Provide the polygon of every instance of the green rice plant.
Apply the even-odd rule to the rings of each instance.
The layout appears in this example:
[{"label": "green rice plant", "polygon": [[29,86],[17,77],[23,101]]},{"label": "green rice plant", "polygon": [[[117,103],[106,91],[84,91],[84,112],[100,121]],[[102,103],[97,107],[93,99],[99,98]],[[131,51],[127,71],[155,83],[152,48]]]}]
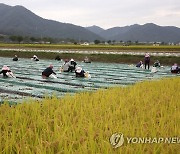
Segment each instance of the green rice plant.
[{"label": "green rice plant", "polygon": [[147,45],[132,45],[128,46],[118,45],[90,45],[86,46],[82,45],[66,44],[12,44],[0,43],[0,47],[7,48],[17,48],[42,49],[56,49],[79,50],[83,49],[88,50],[100,50],[105,51],[109,50],[114,51],[123,51],[121,50],[127,51],[131,50],[138,51],[152,51],[161,52],[165,51],[172,52],[180,52],[180,46],[163,45],[159,46]]},{"label": "green rice plant", "polygon": [[113,148],[113,145],[109,141],[110,137],[115,133],[123,133],[125,137],[179,137],[180,131],[180,109],[179,105],[180,89],[180,77],[152,81],[145,81],[131,86],[110,88],[106,90],[102,89],[95,92],[87,92],[79,93],[74,96],[67,95],[63,98],[59,99],[54,96],[50,98],[46,98],[41,101],[30,100],[19,105],[11,106],[4,104],[0,106],[0,153],[178,153],[179,149],[179,143],[173,144],[162,143],[144,144],[128,144],[127,141],[119,148]]}]

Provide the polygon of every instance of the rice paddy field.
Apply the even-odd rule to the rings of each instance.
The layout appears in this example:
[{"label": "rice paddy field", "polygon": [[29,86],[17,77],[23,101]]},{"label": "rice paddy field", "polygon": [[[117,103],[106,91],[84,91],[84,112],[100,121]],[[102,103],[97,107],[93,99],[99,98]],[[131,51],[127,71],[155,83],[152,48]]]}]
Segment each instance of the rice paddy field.
[{"label": "rice paddy field", "polygon": [[[48,96],[56,95],[57,97],[61,97],[68,93],[68,94],[73,95],[76,93],[84,91],[92,91],[96,90],[100,88],[105,88],[117,86],[123,86],[136,83],[137,82],[165,77],[171,77],[176,75],[170,74],[170,66],[164,66],[163,68],[159,68],[157,73],[151,73],[151,71],[137,68],[133,65],[122,64],[106,63],[98,63],[96,62],[89,64],[81,62],[78,62],[78,65],[82,67],[85,71],[89,71],[91,78],[76,78],[74,73],[60,73],[59,69],[63,63],[62,61],[48,60],[41,60],[37,62],[30,60],[30,58],[20,58],[18,62],[14,62],[11,58],[2,58],[1,56],[0,60],[1,62],[0,67],[2,68],[3,65],[8,65],[11,69],[14,74],[15,74],[16,78],[4,78],[0,74],[0,94],[1,102],[7,100],[11,102],[22,102],[22,100],[30,97],[35,99],[39,99]],[[41,74],[44,69],[52,63],[54,67],[53,69],[57,74],[58,79],[51,79],[53,78],[46,79],[42,79]]]},{"label": "rice paddy field", "polygon": [[[4,78],[0,74],[0,96],[2,104],[0,106],[0,153],[43,153],[60,153],[64,154],[69,153],[123,153],[167,153],[178,154],[180,139],[180,105],[180,75],[175,75],[170,73],[170,67],[166,66],[159,68],[157,73],[151,73],[151,71],[137,68],[133,65],[123,64],[93,62],[88,64],[78,61],[78,65],[82,67],[91,74],[91,78],[76,78],[74,73],[60,73],[59,69],[63,62],[61,61],[49,60],[31,61],[30,58],[20,58],[18,62],[14,62],[11,58],[0,57],[0,68],[4,65],[8,65],[16,76],[16,78]],[[48,79],[42,79],[41,72],[52,63],[54,67],[53,69],[57,74],[57,79],[50,78]],[[137,138],[169,138],[169,142],[153,142],[141,143],[135,142]],[[112,135],[116,133],[124,135],[123,140],[117,137],[112,141]],[[127,138],[134,138],[133,142],[129,143]],[[121,146],[117,146],[122,141],[124,142]],[[172,142],[171,138],[176,138]]]},{"label": "rice paddy field", "polygon": [[[56,97],[43,99],[42,101],[29,100],[14,106],[10,106],[7,104],[0,105],[0,153],[60,153],[64,154],[69,153],[123,153],[149,153],[178,154],[180,139],[179,141],[180,129],[180,108],[179,104],[180,90],[180,77],[175,78],[165,78],[160,80],[139,82],[134,85],[130,85],[122,87],[117,87],[106,89],[107,90],[100,89],[94,92],[84,92],[71,96],[67,95],[60,100]],[[176,137],[176,142],[166,143],[159,143],[155,142],[151,143],[128,143],[125,137],[130,137],[167,138]],[[113,133],[122,133],[124,136],[124,142],[122,146],[116,148],[110,143],[110,139]],[[119,138],[115,139],[115,143],[119,142]]]},{"label": "rice paddy field", "polygon": [[178,45],[162,45],[158,46],[148,45],[132,45],[128,46],[118,45],[105,45],[101,44],[97,45],[83,45],[65,44],[14,44],[0,43],[0,48],[21,48],[38,49],[75,49],[82,50],[80,49],[99,50],[119,50],[141,50],[139,51],[147,50],[151,51],[155,50],[160,51],[179,52],[180,50],[180,46]]}]

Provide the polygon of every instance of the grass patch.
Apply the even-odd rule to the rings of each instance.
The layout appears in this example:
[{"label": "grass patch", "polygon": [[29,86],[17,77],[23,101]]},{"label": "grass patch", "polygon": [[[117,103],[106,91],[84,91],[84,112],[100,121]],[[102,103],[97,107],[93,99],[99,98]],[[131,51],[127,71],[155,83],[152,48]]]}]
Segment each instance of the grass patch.
[{"label": "grass patch", "polygon": [[3,153],[82,153],[178,153],[179,149],[179,144],[167,144],[163,143],[157,144],[129,144],[125,143],[122,147],[115,149],[112,146],[109,142],[109,139],[113,133],[120,132],[124,134],[124,136],[151,137],[172,137],[180,135],[180,110],[179,106],[180,100],[180,78],[163,79],[159,81],[146,81],[142,83],[138,83],[133,86],[115,88],[111,88],[107,90],[101,90],[91,93],[84,92],[73,96],[67,96],[62,99],[58,99],[54,97],[51,99],[46,98],[40,102],[35,102],[31,101],[11,107],[5,104],[0,106],[0,152]]},{"label": "grass patch", "polygon": [[5,48],[23,48],[40,49],[64,49],[83,50],[100,50],[105,51],[109,50],[114,51],[120,51],[125,50],[130,51],[128,50],[141,51],[147,51],[163,52],[161,51],[168,52],[180,52],[180,46],[172,46],[164,45],[160,46],[146,45],[132,45],[128,46],[116,45],[90,45],[86,46],[82,45],[77,45],[69,44],[71,45],[65,44],[8,44],[2,43],[1,42],[0,47]]},{"label": "grass patch", "polygon": [[[56,59],[54,58],[58,55],[63,59],[70,59],[72,58],[76,60],[77,61],[83,61],[86,55],[92,62],[96,62],[115,63],[120,63],[135,64],[141,60],[143,61],[144,60],[144,56],[140,55],[123,55],[105,54],[88,54],[70,53],[64,53],[60,54],[53,52],[34,52],[22,51],[24,52],[18,51],[0,51],[0,57],[14,57],[15,53],[20,58],[31,58],[35,53],[39,58],[40,59]],[[176,57],[170,56],[167,57],[163,56],[151,56],[151,66],[157,60],[159,60],[162,65],[172,65],[173,63],[177,63],[180,61],[180,57]]]}]

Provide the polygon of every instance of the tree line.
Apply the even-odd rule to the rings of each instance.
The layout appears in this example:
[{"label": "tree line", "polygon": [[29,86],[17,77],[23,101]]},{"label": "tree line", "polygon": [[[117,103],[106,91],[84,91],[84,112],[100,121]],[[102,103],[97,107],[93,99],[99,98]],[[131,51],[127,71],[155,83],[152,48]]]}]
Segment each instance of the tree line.
[{"label": "tree line", "polygon": [[[149,44],[148,42],[146,43],[139,42],[138,40],[133,42],[134,41],[129,40],[127,41],[119,40],[121,41],[111,40],[106,40],[108,41],[100,40],[95,40],[91,42],[90,42],[86,40],[77,40],[79,41],[70,38],[64,39],[55,38],[47,37],[32,37],[28,36],[12,35],[10,36],[0,35],[0,42],[9,43],[36,43],[49,44],[53,44],[60,43],[65,44],[69,43],[74,44],[81,44],[85,42],[91,43],[94,44],[106,44],[111,45],[118,44],[127,46],[132,45],[138,45]],[[160,45],[165,45],[168,43],[162,42],[161,41]],[[154,44],[157,44],[157,42],[154,42]]]}]

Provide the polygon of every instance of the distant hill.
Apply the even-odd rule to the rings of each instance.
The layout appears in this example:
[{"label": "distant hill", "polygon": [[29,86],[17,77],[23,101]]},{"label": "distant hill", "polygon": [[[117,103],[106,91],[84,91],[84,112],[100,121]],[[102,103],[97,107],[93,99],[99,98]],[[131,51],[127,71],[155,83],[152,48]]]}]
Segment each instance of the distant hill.
[{"label": "distant hill", "polygon": [[106,39],[106,40],[127,41],[132,40],[130,41],[148,42],[180,42],[180,28],[172,26],[159,26],[155,24],[151,23],[146,23],[148,24],[140,25],[136,24],[134,25],[122,27],[116,27],[105,30],[100,32],[101,33],[95,33],[97,34]]},{"label": "distant hill", "polygon": [[96,34],[98,34],[104,31],[104,29],[98,26],[94,26],[96,25],[87,27],[85,28],[92,32]]},{"label": "distant hill", "polygon": [[91,41],[98,40],[105,40],[128,41],[151,42],[180,42],[180,28],[172,26],[159,26],[152,23],[149,23],[142,25],[135,24],[135,25],[120,27],[114,27],[106,30],[102,28],[97,26],[83,27],[67,23],[64,23],[45,19],[35,14],[29,10],[22,6],[10,6],[0,3],[0,35],[17,35],[26,36],[43,37],[60,38],[65,39],[70,38],[68,39],[83,40]]},{"label": "distant hill", "polygon": [[42,37],[63,38],[67,38],[79,40],[85,40],[92,41],[96,39],[103,40],[99,35],[95,34],[83,27],[74,25],[73,24],[63,23],[51,20],[44,19],[38,16],[29,10],[25,8],[22,6],[14,6],[14,7],[3,4],[0,4],[0,34],[13,35],[31,36],[38,37]]},{"label": "distant hill", "polygon": [[180,28],[174,27],[170,26],[172,27],[167,26],[165,27],[160,26],[150,23],[149,24],[141,25],[130,28],[128,31],[122,34],[118,34],[113,36],[113,39],[118,40],[122,40],[127,41],[129,40],[133,41],[150,42],[180,42]]},{"label": "distant hill", "polygon": [[122,35],[129,31],[132,27],[135,27],[139,25],[132,25],[132,26],[118,27],[111,28],[101,32],[99,35],[104,38],[112,40],[115,40],[114,36],[118,35]]}]

